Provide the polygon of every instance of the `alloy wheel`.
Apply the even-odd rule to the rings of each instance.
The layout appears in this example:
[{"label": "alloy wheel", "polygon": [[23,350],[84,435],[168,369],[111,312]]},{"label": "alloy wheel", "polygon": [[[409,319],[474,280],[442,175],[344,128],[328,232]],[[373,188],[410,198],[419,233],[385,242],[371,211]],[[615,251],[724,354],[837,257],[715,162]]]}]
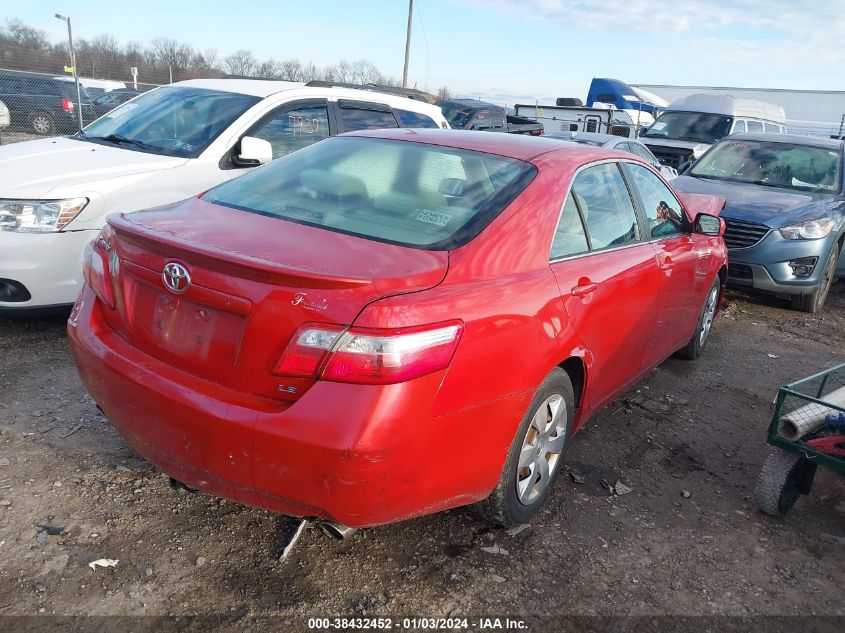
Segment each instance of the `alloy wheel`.
[{"label": "alloy wheel", "polygon": [[52,123],[48,116],[42,115],[36,115],[32,120],[32,126],[35,132],[39,134],[47,134],[51,132],[52,128]]},{"label": "alloy wheel", "polygon": [[516,491],[519,502],[524,505],[530,505],[543,494],[548,487],[556,470],[560,465],[562,452],[566,441],[567,409],[566,401],[560,394],[552,394],[537,409],[526,432],[519,455],[516,477]]},{"label": "alloy wheel", "polygon": [[699,344],[702,348],[709,335],[715,315],[718,302],[719,291],[719,287],[713,287],[708,297],[704,310],[699,338]]}]

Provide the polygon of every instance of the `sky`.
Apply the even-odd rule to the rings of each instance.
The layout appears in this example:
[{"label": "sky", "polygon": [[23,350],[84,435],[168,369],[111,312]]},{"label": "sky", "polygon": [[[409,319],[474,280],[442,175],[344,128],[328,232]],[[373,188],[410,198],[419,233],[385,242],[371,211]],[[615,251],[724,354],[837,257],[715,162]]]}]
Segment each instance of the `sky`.
[{"label": "sky", "polygon": [[[592,77],[612,77],[631,83],[823,90],[845,90],[845,0],[815,0],[812,6],[790,0],[415,0],[409,85],[432,91],[447,85],[455,96],[479,97],[507,105],[515,103],[551,103],[560,96],[585,98]],[[188,42],[200,50],[217,49],[222,57],[238,49],[249,49],[259,58],[294,58],[324,66],[341,60],[370,60],[386,75],[401,78],[408,11],[408,0],[321,0],[312,4],[297,0],[247,0],[241,1],[147,0],[129,3],[112,0],[0,0],[0,22],[16,18],[43,30],[55,41],[66,37],[65,25],[53,17],[56,12],[72,17],[75,36],[89,38],[108,33],[120,41],[148,42],[158,36]]]}]

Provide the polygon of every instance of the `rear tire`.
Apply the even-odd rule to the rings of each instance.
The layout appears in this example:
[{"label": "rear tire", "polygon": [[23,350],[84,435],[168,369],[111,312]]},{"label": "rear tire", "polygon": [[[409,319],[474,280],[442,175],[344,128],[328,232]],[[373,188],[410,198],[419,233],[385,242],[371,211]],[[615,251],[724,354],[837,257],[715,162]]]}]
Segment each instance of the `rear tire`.
[{"label": "rear tire", "polygon": [[682,348],[676,352],[675,356],[689,360],[694,360],[700,356],[707,343],[718,306],[721,292],[721,278],[717,275],[711,287],[708,291],[706,299],[698,320],[695,332],[687,344]]},{"label": "rear tire", "polygon": [[814,293],[807,295],[801,295],[793,296],[791,300],[791,305],[793,309],[813,314],[817,313],[822,309],[836,275],[836,268],[840,250],[838,244],[834,244],[822,274],[822,279],[818,290]]},{"label": "rear tire", "polygon": [[784,451],[780,449],[774,449],[769,455],[760,472],[755,489],[755,498],[759,507],[763,512],[772,516],[781,517],[785,516],[793,506],[801,493],[808,492],[815,470],[815,464],[809,462],[800,455]]},{"label": "rear tire", "polygon": [[42,135],[49,135],[55,133],[55,123],[52,116],[50,114],[43,112],[36,112],[29,115],[29,125],[31,130],[37,134]]},{"label": "rear tire", "polygon": [[574,395],[571,380],[564,370],[556,367],[542,382],[517,430],[497,486],[488,498],[477,504],[477,509],[484,519],[498,526],[508,527],[526,522],[538,512],[545,502],[556,479],[562,469],[562,460],[569,443],[574,407]]}]

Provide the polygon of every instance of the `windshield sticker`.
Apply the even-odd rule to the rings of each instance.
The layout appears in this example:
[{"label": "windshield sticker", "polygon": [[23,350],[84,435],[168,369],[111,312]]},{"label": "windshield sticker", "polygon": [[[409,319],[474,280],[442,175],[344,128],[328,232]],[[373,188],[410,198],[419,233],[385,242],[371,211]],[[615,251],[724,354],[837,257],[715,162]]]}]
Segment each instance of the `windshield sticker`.
[{"label": "windshield sticker", "polygon": [[423,209],[420,210],[415,219],[424,222],[443,227],[449,222],[452,216],[445,214],[435,212],[430,210]]},{"label": "windshield sticker", "polygon": [[666,123],[662,122],[657,122],[653,124],[651,129],[656,130],[661,130],[665,128],[666,127]]}]

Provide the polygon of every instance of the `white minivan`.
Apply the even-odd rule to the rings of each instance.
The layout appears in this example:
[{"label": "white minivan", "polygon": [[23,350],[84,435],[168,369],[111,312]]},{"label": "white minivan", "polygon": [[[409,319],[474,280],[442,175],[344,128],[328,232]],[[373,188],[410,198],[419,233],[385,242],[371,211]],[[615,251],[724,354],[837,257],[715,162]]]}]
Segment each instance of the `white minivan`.
[{"label": "white minivan", "polygon": [[310,86],[291,82],[233,79],[208,79],[179,82],[144,93],[103,116],[74,136],[42,139],[0,147],[0,312],[72,304],[81,288],[83,247],[95,237],[109,213],[144,209],[188,198],[255,167],[329,136],[352,130],[395,127],[448,128],[440,109],[425,102],[368,90]]},{"label": "white minivan", "polygon": [[770,103],[727,95],[698,93],[674,101],[641,136],[641,140],[663,164],[678,169],[701,156],[708,148],[729,134],[748,132],[786,134],[786,116],[783,107]]}]

